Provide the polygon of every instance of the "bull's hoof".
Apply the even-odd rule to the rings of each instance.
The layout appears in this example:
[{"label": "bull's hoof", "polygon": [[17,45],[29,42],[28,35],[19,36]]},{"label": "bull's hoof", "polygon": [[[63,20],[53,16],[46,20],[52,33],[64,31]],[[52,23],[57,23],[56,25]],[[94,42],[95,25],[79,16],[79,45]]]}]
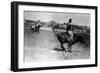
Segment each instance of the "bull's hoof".
[{"label": "bull's hoof", "polygon": [[66,54],[68,51],[65,51]]},{"label": "bull's hoof", "polygon": [[70,50],[67,51],[70,53],[72,53],[72,51]]},{"label": "bull's hoof", "polygon": [[55,48],[52,50],[61,51],[65,51],[59,48]]}]

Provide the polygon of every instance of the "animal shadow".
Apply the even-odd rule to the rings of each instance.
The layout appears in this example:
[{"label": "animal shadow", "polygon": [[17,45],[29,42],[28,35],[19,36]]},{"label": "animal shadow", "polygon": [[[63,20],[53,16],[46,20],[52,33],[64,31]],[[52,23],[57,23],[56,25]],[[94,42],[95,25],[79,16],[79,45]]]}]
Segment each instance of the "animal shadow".
[{"label": "animal shadow", "polygon": [[59,48],[55,48],[52,50],[58,51],[62,51],[63,53],[64,50]]}]

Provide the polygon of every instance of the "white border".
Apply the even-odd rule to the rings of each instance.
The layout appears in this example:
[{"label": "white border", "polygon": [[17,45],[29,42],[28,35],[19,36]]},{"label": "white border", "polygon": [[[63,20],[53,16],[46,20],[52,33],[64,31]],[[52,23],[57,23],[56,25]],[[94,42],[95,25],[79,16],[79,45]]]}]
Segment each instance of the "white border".
[{"label": "white border", "polygon": [[[74,65],[78,65],[91,64],[95,64],[95,42],[94,44],[95,38],[95,29],[94,31],[95,27],[95,11],[91,9],[89,10],[90,9],[85,9],[71,8],[62,8],[58,7],[60,8],[56,7],[48,7],[44,6],[46,7],[42,6],[31,6],[23,5],[19,5],[18,10],[18,22],[19,20],[18,24],[19,28],[18,26],[18,36],[19,34],[18,39],[19,37],[18,41],[19,39],[18,46],[19,44],[18,49],[18,68],[28,68],[43,67],[58,66],[62,66],[66,65],[67,66]],[[35,11],[44,11],[59,12],[66,12],[81,13],[87,13],[91,14],[91,36],[92,34],[91,39],[91,47],[90,45],[91,51],[90,49],[91,53],[91,57],[90,59],[78,60],[67,60],[61,61],[47,62],[41,62],[41,63],[39,62],[35,63],[37,62],[33,62],[29,63],[23,62],[23,54],[24,50],[23,52],[24,44],[23,40],[24,34],[23,35],[24,31],[24,17],[23,19],[24,15],[24,10]]]}]

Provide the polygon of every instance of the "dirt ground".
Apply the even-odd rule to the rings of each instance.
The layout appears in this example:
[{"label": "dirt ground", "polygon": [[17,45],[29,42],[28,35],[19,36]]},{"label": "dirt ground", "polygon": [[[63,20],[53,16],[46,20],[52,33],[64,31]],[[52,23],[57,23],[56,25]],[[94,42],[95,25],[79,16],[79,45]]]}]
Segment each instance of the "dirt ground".
[{"label": "dirt ground", "polygon": [[[35,62],[40,61],[38,62],[43,61],[54,61],[63,60],[78,59],[89,59],[90,57],[90,48],[84,45],[85,44],[77,43],[72,46],[72,53],[67,52],[63,52],[60,46],[59,46],[60,44],[56,37],[57,36],[55,36],[53,31],[43,30],[41,29],[39,33],[32,33],[32,31],[30,30],[25,30],[24,33],[24,62],[33,62],[37,61]],[[67,48],[67,44],[65,44],[64,47]]]}]

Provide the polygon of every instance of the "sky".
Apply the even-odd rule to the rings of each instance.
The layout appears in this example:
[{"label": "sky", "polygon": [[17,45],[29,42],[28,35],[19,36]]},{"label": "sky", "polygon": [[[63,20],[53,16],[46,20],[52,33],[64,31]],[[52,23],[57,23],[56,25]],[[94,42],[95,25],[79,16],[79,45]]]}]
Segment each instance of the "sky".
[{"label": "sky", "polygon": [[46,12],[32,11],[24,11],[24,19],[33,20],[39,20],[44,22],[48,22],[53,20],[59,23],[65,23],[63,22],[67,23],[69,18],[72,18],[72,23],[78,25],[86,26],[90,26],[90,14],[76,13],[69,13],[65,12],[67,13],[55,12]]}]

